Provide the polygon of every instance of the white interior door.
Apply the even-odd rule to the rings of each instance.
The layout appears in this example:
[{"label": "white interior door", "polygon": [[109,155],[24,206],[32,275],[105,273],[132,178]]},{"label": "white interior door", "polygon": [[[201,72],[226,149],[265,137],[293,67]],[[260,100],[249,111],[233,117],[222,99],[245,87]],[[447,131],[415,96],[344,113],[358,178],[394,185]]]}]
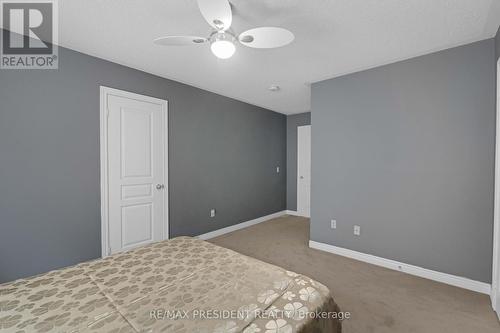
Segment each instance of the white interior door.
[{"label": "white interior door", "polygon": [[497,101],[496,124],[496,145],[495,178],[494,214],[494,231],[493,244],[493,269],[492,282],[491,299],[493,308],[496,310],[499,320],[500,318],[500,59],[497,64]]},{"label": "white interior door", "polygon": [[297,141],[298,145],[297,150],[297,158],[298,162],[297,169],[297,213],[302,216],[310,217],[310,200],[311,178],[311,125],[306,126],[299,126],[298,129]]},{"label": "white interior door", "polygon": [[107,169],[107,215],[108,219],[107,234],[108,246],[107,255],[126,250],[152,242],[168,238],[167,209],[167,176],[166,167],[167,151],[166,101],[115,90],[103,88],[106,113]]}]

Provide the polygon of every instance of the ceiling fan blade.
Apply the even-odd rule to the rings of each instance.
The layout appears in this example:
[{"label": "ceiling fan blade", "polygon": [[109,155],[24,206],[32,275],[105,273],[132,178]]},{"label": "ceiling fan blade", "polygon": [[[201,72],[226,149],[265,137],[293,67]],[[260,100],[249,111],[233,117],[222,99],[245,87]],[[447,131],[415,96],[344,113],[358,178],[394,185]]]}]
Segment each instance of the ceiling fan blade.
[{"label": "ceiling fan blade", "polygon": [[203,37],[193,36],[164,36],[166,37],[161,37],[154,40],[154,43],[158,45],[167,46],[181,46],[196,45],[206,43],[207,39]]},{"label": "ceiling fan blade", "polygon": [[295,38],[293,33],[286,29],[277,27],[260,27],[245,31],[238,36],[238,40],[244,45],[249,47],[258,48],[275,48],[284,46],[292,42]]},{"label": "ceiling fan blade", "polygon": [[230,28],[232,21],[232,12],[230,4],[228,0],[198,0],[198,5],[202,15],[209,24],[213,27],[218,30],[227,30]]}]

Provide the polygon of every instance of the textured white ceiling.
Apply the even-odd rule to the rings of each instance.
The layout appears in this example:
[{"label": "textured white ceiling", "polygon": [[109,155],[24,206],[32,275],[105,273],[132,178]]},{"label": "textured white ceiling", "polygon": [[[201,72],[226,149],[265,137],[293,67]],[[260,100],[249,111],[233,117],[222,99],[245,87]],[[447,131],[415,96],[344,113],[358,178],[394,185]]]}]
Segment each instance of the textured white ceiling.
[{"label": "textured white ceiling", "polygon": [[[234,56],[228,60],[219,60],[212,55],[208,45],[171,48],[157,46],[152,43],[154,38],[165,35],[208,35],[210,28],[199,12],[195,0],[63,0],[59,2],[60,18],[60,44],[72,49],[185,83],[286,114],[310,111],[310,83],[475,41],[493,37],[500,22],[500,0],[231,0],[234,12],[233,27],[236,33],[258,26],[281,26],[293,31],[296,37],[293,43],[285,47],[272,50],[260,50],[239,46]],[[267,89],[273,83],[281,86],[280,92],[272,92]]]}]

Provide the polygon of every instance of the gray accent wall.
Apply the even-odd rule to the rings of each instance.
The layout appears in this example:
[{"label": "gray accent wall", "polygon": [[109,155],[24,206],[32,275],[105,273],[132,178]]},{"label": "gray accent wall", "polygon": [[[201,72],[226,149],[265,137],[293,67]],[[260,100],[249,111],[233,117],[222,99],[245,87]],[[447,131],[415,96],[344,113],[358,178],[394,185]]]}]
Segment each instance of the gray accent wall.
[{"label": "gray accent wall", "polygon": [[287,166],[287,194],[286,198],[287,210],[297,211],[297,130],[298,126],[311,125],[311,112],[306,113],[296,114],[287,116]]},{"label": "gray accent wall", "polygon": [[[260,217],[286,209],[286,116],[274,112],[60,47],[58,70],[0,70],[0,283],[100,257],[101,251],[100,219],[99,142],[99,89],[100,85],[169,100],[169,152],[170,236],[197,235]],[[211,207],[217,210],[216,218],[208,218]],[[276,166],[281,166],[282,173],[276,173]]]},{"label": "gray accent wall", "polygon": [[[476,43],[353,74],[313,84],[312,90],[312,201],[311,240],[378,256],[487,283],[491,282],[495,135],[495,42],[491,39]],[[361,233],[359,237],[353,235],[353,225],[361,225]],[[334,217],[337,221],[337,230],[330,229],[330,221]]]},{"label": "gray accent wall", "polygon": [[495,45],[496,55],[496,59],[499,59],[500,57],[500,27],[495,37]]}]

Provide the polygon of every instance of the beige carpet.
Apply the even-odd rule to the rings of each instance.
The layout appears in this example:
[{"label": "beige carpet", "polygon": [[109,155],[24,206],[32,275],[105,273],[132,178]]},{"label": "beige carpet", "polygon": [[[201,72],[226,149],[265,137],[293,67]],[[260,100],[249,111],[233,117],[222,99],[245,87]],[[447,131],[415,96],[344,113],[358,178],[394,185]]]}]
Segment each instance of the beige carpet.
[{"label": "beige carpet", "polygon": [[343,331],[348,333],[389,332],[448,332],[459,333],[468,332],[475,333],[500,332],[500,324],[491,308],[488,296],[390,270],[320,251],[308,248],[309,230],[309,223],[307,219],[297,217],[285,216],[212,239],[213,243],[311,277],[321,282],[329,287],[335,300],[343,311],[350,311],[353,317],[343,323]]}]

